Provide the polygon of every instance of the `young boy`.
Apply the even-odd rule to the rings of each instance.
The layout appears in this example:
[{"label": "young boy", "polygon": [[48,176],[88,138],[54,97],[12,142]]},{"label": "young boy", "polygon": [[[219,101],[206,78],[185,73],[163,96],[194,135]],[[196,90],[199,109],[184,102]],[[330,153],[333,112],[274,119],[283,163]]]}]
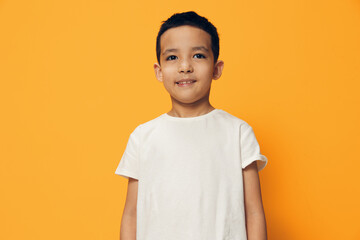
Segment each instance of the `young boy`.
[{"label": "young boy", "polygon": [[217,80],[221,76],[224,64],[219,58],[219,40],[216,28],[205,18],[198,15],[194,12],[186,12],[175,14],[163,23],[158,34],[156,48],[158,62],[154,66],[157,79],[163,83],[171,98],[172,110],[136,127],[130,135],[125,151],[115,173],[128,179],[128,188],[120,232],[120,240],[224,240],[267,239],[265,215],[263,209],[258,171],[262,170],[267,164],[267,158],[261,154],[259,146],[251,126],[244,121],[220,109],[214,108],[209,101],[209,96],[212,80]]}]

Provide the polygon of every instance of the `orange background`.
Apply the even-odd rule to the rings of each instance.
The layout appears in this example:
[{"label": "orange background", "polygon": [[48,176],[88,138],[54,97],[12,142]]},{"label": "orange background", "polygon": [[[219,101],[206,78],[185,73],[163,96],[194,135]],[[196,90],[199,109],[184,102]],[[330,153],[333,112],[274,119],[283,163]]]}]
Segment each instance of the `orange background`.
[{"label": "orange background", "polygon": [[127,180],[114,173],[124,150],[130,133],[136,126],[170,110],[170,97],[155,77],[152,65],[156,61],[155,39],[162,20],[167,19],[172,13],[193,10],[208,18],[219,30],[221,47],[220,57],[225,63],[223,76],[213,83],[211,97],[212,106],[227,111],[252,125],[261,147],[261,152],[268,157],[269,163],[260,175],[269,239],[285,240],[316,239],[360,239],[359,221],[360,209],[359,167],[360,105],[360,1],[351,0],[315,0],[293,1],[285,0],[235,1],[117,1],[113,0],[61,1],[36,0],[32,1],[4,1],[0,2],[0,101],[1,106],[0,143],[0,239],[119,239],[120,223],[126,195]]}]

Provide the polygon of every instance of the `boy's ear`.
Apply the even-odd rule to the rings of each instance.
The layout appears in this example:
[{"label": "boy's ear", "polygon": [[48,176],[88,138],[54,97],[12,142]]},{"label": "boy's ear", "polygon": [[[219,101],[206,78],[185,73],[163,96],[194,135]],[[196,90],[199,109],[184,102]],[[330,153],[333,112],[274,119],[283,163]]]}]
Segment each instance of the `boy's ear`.
[{"label": "boy's ear", "polygon": [[163,79],[161,67],[158,63],[156,63],[153,65],[156,77],[158,81],[163,82]]},{"label": "boy's ear", "polygon": [[219,60],[215,63],[214,68],[213,75],[213,79],[215,80],[219,79],[222,74],[223,69],[224,65],[224,62],[221,60]]}]

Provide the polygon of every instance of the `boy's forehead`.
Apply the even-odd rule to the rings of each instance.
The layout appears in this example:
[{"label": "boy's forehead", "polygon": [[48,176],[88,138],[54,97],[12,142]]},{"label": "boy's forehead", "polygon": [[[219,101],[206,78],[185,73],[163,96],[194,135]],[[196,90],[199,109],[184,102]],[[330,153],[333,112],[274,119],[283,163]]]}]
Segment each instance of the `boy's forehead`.
[{"label": "boy's forehead", "polygon": [[211,47],[211,36],[205,31],[199,28],[191,26],[185,25],[186,26],[181,26],[169,29],[163,33],[160,39],[160,43],[162,52],[166,51],[167,48],[177,49],[182,48],[190,48],[202,46],[208,49]]}]

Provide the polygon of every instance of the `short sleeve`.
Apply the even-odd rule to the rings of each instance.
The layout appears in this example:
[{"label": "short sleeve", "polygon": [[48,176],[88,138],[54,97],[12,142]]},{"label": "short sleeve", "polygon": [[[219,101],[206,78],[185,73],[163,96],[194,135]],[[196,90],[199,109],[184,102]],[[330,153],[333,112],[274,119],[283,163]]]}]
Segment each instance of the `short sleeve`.
[{"label": "short sleeve", "polygon": [[260,147],[255,136],[254,132],[252,128],[249,124],[246,123],[241,125],[241,138],[240,142],[241,148],[241,158],[242,166],[243,170],[245,168],[254,161],[258,161],[257,162],[258,171],[260,171],[266,166],[268,161],[267,157],[261,154],[260,151]]},{"label": "short sleeve", "polygon": [[132,178],[139,179],[139,153],[140,137],[139,132],[140,128],[140,124],[130,135],[124,152],[121,159],[115,172],[115,174],[119,175],[127,179],[130,177]]}]

